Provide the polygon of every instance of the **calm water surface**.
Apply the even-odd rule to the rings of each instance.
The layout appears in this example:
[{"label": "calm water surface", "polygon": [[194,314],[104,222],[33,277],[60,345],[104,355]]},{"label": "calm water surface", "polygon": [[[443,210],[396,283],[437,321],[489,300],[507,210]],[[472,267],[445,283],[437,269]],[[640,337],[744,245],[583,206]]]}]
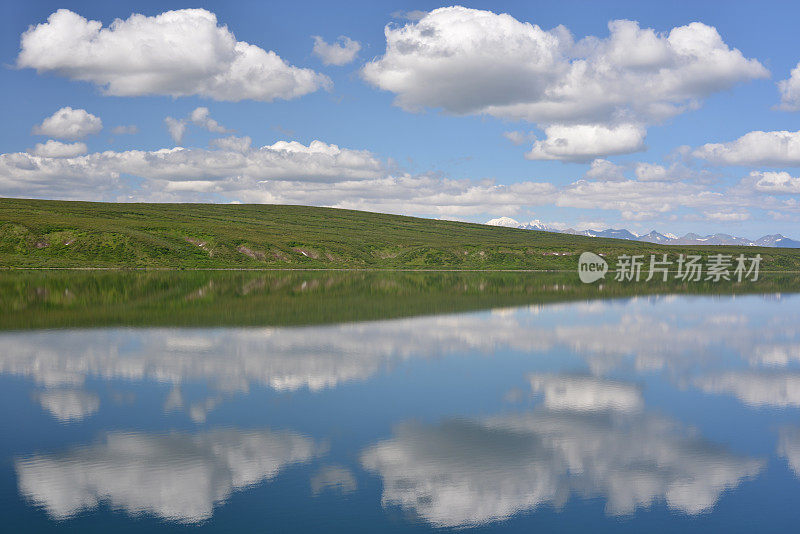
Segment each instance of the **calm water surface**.
[{"label": "calm water surface", "polygon": [[135,531],[425,531],[437,529],[475,529],[481,531],[708,531],[792,530],[800,517],[800,294],[647,296],[580,300],[312,326],[119,326],[0,331],[0,447],[0,511],[10,530]]}]

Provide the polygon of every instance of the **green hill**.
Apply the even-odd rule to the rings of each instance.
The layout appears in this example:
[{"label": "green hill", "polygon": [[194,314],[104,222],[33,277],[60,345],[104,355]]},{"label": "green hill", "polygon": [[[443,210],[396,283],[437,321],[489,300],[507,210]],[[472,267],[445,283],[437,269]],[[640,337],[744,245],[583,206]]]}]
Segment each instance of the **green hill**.
[{"label": "green hill", "polygon": [[425,269],[575,269],[579,252],[587,250],[614,257],[620,254],[685,253],[763,254],[762,270],[800,270],[800,250],[746,247],[697,247],[665,246],[621,240],[596,238],[338,209],[300,206],[272,205],[110,203],[12,199],[0,199],[0,267],[39,267],[280,268],[396,268]]}]

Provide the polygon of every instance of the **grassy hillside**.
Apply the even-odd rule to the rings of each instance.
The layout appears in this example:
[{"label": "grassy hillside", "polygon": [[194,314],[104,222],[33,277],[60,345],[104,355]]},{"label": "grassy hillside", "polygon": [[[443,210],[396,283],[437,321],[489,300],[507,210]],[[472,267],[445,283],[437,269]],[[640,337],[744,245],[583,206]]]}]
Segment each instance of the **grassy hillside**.
[{"label": "grassy hillside", "polygon": [[176,268],[344,268],[575,269],[580,252],[588,250],[614,257],[620,254],[681,253],[762,253],[762,270],[800,270],[800,250],[745,247],[679,247],[522,230],[339,209],[278,205],[97,203],[14,199],[0,199],[0,267],[153,267]]}]

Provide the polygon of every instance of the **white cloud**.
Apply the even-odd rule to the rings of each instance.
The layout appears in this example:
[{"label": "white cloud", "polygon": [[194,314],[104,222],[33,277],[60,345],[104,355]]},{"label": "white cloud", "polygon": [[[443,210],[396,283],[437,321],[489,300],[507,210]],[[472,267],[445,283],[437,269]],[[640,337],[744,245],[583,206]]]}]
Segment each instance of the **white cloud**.
[{"label": "white cloud", "polygon": [[639,162],[635,168],[635,173],[638,180],[645,181],[665,181],[669,180],[669,175],[668,170],[664,166],[645,162]]},{"label": "white cloud", "polygon": [[509,15],[454,6],[433,10],[418,21],[401,26],[385,27],[386,49],[384,55],[365,65],[361,73],[369,83],[396,94],[395,103],[405,109],[438,108],[457,114],[482,114],[541,123],[599,123],[632,116],[643,121],[660,120],[696,106],[702,98],[746,80],[769,76],[767,71],[757,60],[745,58],[741,52],[726,45],[715,28],[696,22],[661,33],[642,28],[634,21],[621,20],[609,22],[609,36],[604,38],[591,36],[577,42],[563,25],[546,32],[536,25],[518,20]]},{"label": "white cloud", "polygon": [[515,130],[516,131],[507,131],[502,134],[504,137],[515,145],[521,145],[536,139],[536,136],[531,132],[527,132]]},{"label": "white cloud", "polygon": [[556,206],[589,209],[619,210],[625,219],[648,218],[671,211],[679,207],[711,207],[718,206],[724,201],[723,194],[704,190],[697,185],[680,182],[641,182],[633,180],[617,181],[592,181],[580,180],[561,189],[555,202]]},{"label": "white cloud", "polygon": [[186,131],[186,121],[182,119],[176,119],[172,117],[167,116],[164,121],[168,131],[172,139],[177,143],[181,143]]},{"label": "white cloud", "polygon": [[119,96],[161,95],[180,96],[197,95],[223,101],[291,99],[331,86],[330,78],[313,71],[289,65],[275,53],[236,39],[228,27],[219,25],[215,14],[203,9],[188,9],[165,12],[155,16],[132,14],[127,20],[117,19],[105,29],[100,21],[91,21],[67,9],[60,9],[49,16],[47,22],[30,27],[21,37],[17,66],[21,68],[34,68],[40,73],[53,73],[75,80],[87,81],[100,86],[105,94]]},{"label": "white cloud", "polygon": [[189,119],[192,123],[213,133],[227,133],[230,131],[209,116],[209,109],[206,107],[198,107],[189,114]]},{"label": "white cloud", "polygon": [[139,133],[139,128],[135,125],[118,125],[111,130],[112,134],[117,135],[134,135]]},{"label": "white cloud", "polygon": [[750,178],[756,181],[754,185],[756,190],[763,192],[777,194],[800,194],[800,178],[791,176],[790,174],[784,171],[778,172],[761,172],[755,171],[750,173]]},{"label": "white cloud", "polygon": [[733,141],[725,143],[712,143],[706,144],[693,151],[692,155],[718,165],[739,165],[752,166],[757,165],[780,166],[784,165],[793,166],[800,165],[800,132],[780,131],[752,131]]},{"label": "white cloud", "polygon": [[[780,200],[749,182],[726,188],[709,188],[711,173],[692,169],[683,164],[637,166],[638,175],[649,180],[626,180],[624,173],[636,164],[616,165],[604,159],[594,159],[585,179],[560,186],[548,181],[524,180],[504,185],[490,179],[451,179],[439,173],[407,174],[391,160],[381,160],[369,151],[344,148],[316,140],[304,145],[296,141],[280,141],[256,148],[248,136],[230,136],[210,140],[211,148],[165,148],[157,150],[102,151],[81,155],[83,146],[48,143],[24,153],[0,154],[0,195],[85,200],[199,202],[236,202],[303,204],[436,217],[464,217],[500,214],[512,217],[527,216],[533,207],[554,204],[559,207],[618,211],[622,220],[643,220],[678,216],[675,211],[689,209],[688,215],[697,216],[704,211],[741,213],[752,208],[768,211],[800,212],[800,206],[791,199]],[[180,120],[169,116],[164,121],[176,144],[181,144],[188,129],[196,125],[216,132],[229,131],[212,118],[206,108],[199,107]],[[576,159],[583,150],[575,145],[558,146],[554,138],[547,138],[548,150],[562,150],[561,158]],[[564,127],[568,135],[585,132],[586,125]],[[590,142],[576,136],[588,153]],[[604,220],[608,217],[599,215],[590,220]]]},{"label": "white cloud", "polygon": [[[390,175],[386,164],[367,151],[347,149],[315,140],[306,146],[298,142],[279,141],[271,145],[243,150],[247,143],[246,137],[214,141],[214,145],[225,147],[218,150],[179,147],[150,151],[133,150],[121,152],[108,151],[69,158],[46,158],[24,153],[0,154],[0,192],[7,195],[44,196],[48,198],[95,199],[136,198],[153,201],[232,201],[320,205],[397,213],[459,216],[492,212],[515,213],[526,205],[539,205],[551,201],[557,189],[553,184],[542,182],[524,182],[512,184],[498,184],[490,180],[456,180],[434,175]],[[142,179],[134,190],[119,179],[124,174]]]},{"label": "white cloud", "polygon": [[81,142],[69,143],[64,143],[53,140],[48,140],[45,144],[37,143],[33,149],[28,152],[36,156],[52,158],[67,157],[73,157],[87,153],[87,145]]},{"label": "white cloud", "polygon": [[603,155],[625,154],[643,150],[646,131],[642,126],[631,124],[623,124],[611,127],[599,124],[581,124],[579,125],[552,125],[545,128],[547,139],[536,141],[530,151],[525,154],[526,158],[532,160],[555,160],[585,162]]},{"label": "white cloud", "polygon": [[210,113],[208,107],[197,107],[186,116],[188,117],[181,119],[177,119],[169,116],[165,118],[165,124],[172,138],[176,143],[180,143],[184,136],[189,123],[213,133],[229,133],[230,131],[215,120],[210,117]]},{"label": "white cloud", "polygon": [[361,48],[360,43],[346,36],[340,36],[334,43],[327,43],[321,36],[313,36],[314,42],[313,53],[321,59],[324,65],[331,65],[342,66],[353,61]]},{"label": "white cloud", "polygon": [[228,151],[245,153],[249,150],[253,140],[248,136],[239,137],[235,136],[229,136],[224,138],[220,138],[212,140],[212,144],[220,149]]},{"label": "white cloud", "polygon": [[[701,211],[739,213],[748,208],[796,212],[800,206],[768,196],[754,194],[757,190],[742,185],[724,190],[707,188],[698,183],[624,180],[620,181],[582,180],[560,186],[544,181],[523,181],[501,185],[491,180],[454,179],[435,174],[391,173],[392,162],[382,161],[369,151],[349,149],[318,141],[305,145],[298,142],[279,141],[271,145],[253,148],[249,137],[229,137],[211,140],[212,149],[178,147],[149,151],[138,150],[97,152],[71,157],[48,157],[27,153],[0,154],[0,195],[88,200],[109,200],[284,203],[325,206],[437,217],[460,217],[498,213],[512,217],[536,206],[554,204],[559,207],[618,211],[623,220],[641,220],[662,217],[684,208]],[[120,177],[138,177],[135,186]],[[614,171],[608,163],[605,170]]]},{"label": "white cloud", "polygon": [[750,213],[742,211],[737,212],[727,211],[705,211],[704,214],[707,219],[722,222],[738,222],[748,220],[750,217]]},{"label": "white cloud", "polygon": [[50,517],[62,520],[105,503],[134,516],[144,514],[182,523],[196,523],[211,518],[215,505],[225,501],[232,492],[274,478],[285,466],[308,461],[325,451],[310,439],[295,433],[264,430],[246,431],[227,429],[192,434],[170,433],[160,435],[135,432],[105,433],[103,441],[84,447],[76,447],[59,454],[40,454],[16,460],[15,465],[20,493],[46,510]]},{"label": "white cloud", "polygon": [[796,111],[800,110],[800,62],[791,72],[789,78],[778,82],[778,86],[781,96],[781,102],[778,108],[788,111]]},{"label": "white cloud", "polygon": [[676,161],[672,163],[667,167],[662,165],[645,162],[640,162],[636,163],[634,169],[637,179],[641,181],[649,181],[676,182],[680,181],[700,183],[712,183],[716,180],[716,176],[706,169],[698,170]]},{"label": "white cloud", "polygon": [[63,107],[48,118],[44,119],[42,123],[33,127],[32,133],[38,135],[43,135],[56,138],[65,139],[79,139],[91,134],[97,134],[102,128],[102,123],[101,119],[83,109],[74,109],[70,107]]},{"label": "white cloud", "polygon": [[585,178],[593,180],[604,181],[622,181],[626,179],[623,173],[623,167],[617,165],[605,159],[596,159],[591,162],[590,168],[585,174]]},{"label": "white cloud", "polygon": [[134,150],[121,152],[108,151],[68,158],[47,158],[24,153],[0,154],[0,191],[6,194],[44,195],[48,197],[87,198],[100,198],[103,193],[121,186],[118,176],[125,174],[144,178],[144,189],[139,189],[137,195],[165,192],[169,184],[191,184],[196,181],[212,181],[217,191],[244,195],[243,199],[255,200],[260,191],[265,192],[273,180],[328,182],[353,180],[357,181],[384,176],[383,164],[368,152],[345,149],[314,140],[307,146],[296,143],[278,142],[270,146],[250,149],[243,153],[224,150],[188,149],[179,148],[145,151]]}]

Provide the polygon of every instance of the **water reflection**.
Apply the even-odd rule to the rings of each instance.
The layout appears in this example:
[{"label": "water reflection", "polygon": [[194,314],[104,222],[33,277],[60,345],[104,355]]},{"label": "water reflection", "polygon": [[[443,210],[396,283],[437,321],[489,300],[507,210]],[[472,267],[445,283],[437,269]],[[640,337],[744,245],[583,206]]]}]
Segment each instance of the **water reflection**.
[{"label": "water reflection", "polygon": [[310,482],[312,491],[315,496],[327,491],[339,492],[345,494],[354,492],[357,488],[357,482],[355,477],[351,470],[339,465],[330,465],[322,467],[311,479]]},{"label": "water reflection", "polygon": [[35,395],[38,399],[43,409],[49,412],[60,422],[67,422],[80,420],[98,411],[100,403],[99,397],[95,394],[77,389],[66,389],[59,388],[42,391]]},{"label": "water reflection", "polygon": [[[663,296],[497,308],[489,311],[317,326],[208,328],[108,328],[0,332],[0,378],[24,384],[27,406],[52,415],[38,432],[62,432],[63,445],[34,453],[30,447],[12,455],[18,493],[56,520],[106,508],[190,524],[207,520],[232,493],[272,479],[288,465],[309,463],[299,484],[310,498],[304,509],[338,500],[376,509],[397,507],[431,527],[467,527],[534,515],[536,511],[603,502],[606,518],[638,516],[646,509],[666,510],[687,521],[716,511],[726,494],[747,491],[747,480],[757,478],[773,492],[774,479],[763,475],[774,457],[800,481],[800,428],[786,419],[800,407],[800,299],[791,296],[719,298]],[[130,404],[105,401],[122,384]],[[245,426],[298,429],[303,431],[242,430],[241,416],[251,419]],[[204,426],[216,409],[214,421],[229,428],[209,431]],[[154,412],[142,417],[135,411],[147,401]],[[742,429],[725,429],[725,421],[741,421]],[[174,431],[176,421],[197,431]],[[721,414],[720,423],[702,414]],[[310,463],[324,457],[324,466]]]},{"label": "water reflection", "polygon": [[693,384],[707,393],[728,394],[735,396],[738,400],[747,405],[757,407],[769,406],[774,407],[781,407],[800,406],[800,372],[788,372],[775,370],[762,371],[723,372],[694,379]]},{"label": "water reflection", "polygon": [[543,393],[544,399],[544,406],[552,410],[559,410],[564,409],[579,412],[613,411],[624,412],[639,412],[643,407],[644,403],[639,387],[619,381],[603,380],[588,376],[566,376],[543,374],[531,374],[529,378],[532,392]]},{"label": "water reflection", "polygon": [[[790,304],[780,314],[755,297],[714,304],[694,307],[690,299],[652,298],[534,306],[479,313],[312,327],[188,329],[149,328],[139,329],[122,328],[0,333],[0,373],[28,376],[49,390],[37,395],[42,405],[61,421],[75,420],[97,411],[98,399],[77,389],[89,378],[161,382],[175,385],[163,404],[166,411],[185,408],[196,421],[203,422],[208,412],[233,393],[243,393],[256,384],[282,392],[301,390],[320,391],[353,381],[363,381],[406,360],[462,353],[493,354],[507,350],[540,354],[566,349],[583,358],[591,374],[601,376],[624,369],[639,373],[663,372],[676,384],[693,387],[710,394],[730,394],[749,405],[800,406],[800,309]],[[207,399],[186,406],[179,386],[195,380],[212,386]],[[547,403],[581,402],[568,392],[571,383],[562,381],[559,385],[541,383]],[[731,369],[730,354],[747,368]],[[639,402],[632,391],[622,405]],[[596,391],[591,394],[601,396],[612,392]]]},{"label": "water reflection", "polygon": [[231,493],[275,477],[280,470],[291,464],[305,462],[323,453],[325,448],[307,437],[291,432],[265,430],[249,431],[224,429],[192,434],[173,433],[161,435],[138,432],[113,432],[105,434],[102,440],[92,445],[73,448],[58,454],[41,454],[19,459],[15,463],[20,493],[45,510],[54,519],[64,519],[106,503],[111,507],[133,515],[145,513],[169,520],[190,523],[202,521],[211,517],[214,506],[224,502]]},{"label": "water reflection", "polygon": [[724,491],[759,473],[764,461],[732,453],[725,448],[709,442],[676,421],[655,414],[601,409],[616,405],[608,402],[618,393],[624,405],[629,404],[630,394],[622,385],[586,380],[579,384],[571,382],[569,395],[579,401],[558,404],[559,408],[478,419],[448,420],[434,426],[411,422],[398,425],[393,437],[367,449],[362,456],[362,466],[379,474],[383,481],[382,504],[406,507],[437,527],[464,527],[505,519],[521,511],[532,510],[544,504],[559,508],[573,495],[605,498],[607,515],[625,515],[663,500],[670,509],[693,515],[709,510]]},{"label": "water reflection", "polygon": [[800,427],[792,426],[787,426],[780,429],[780,435],[778,447],[778,455],[785,458],[788,464],[796,476],[800,477]]}]

